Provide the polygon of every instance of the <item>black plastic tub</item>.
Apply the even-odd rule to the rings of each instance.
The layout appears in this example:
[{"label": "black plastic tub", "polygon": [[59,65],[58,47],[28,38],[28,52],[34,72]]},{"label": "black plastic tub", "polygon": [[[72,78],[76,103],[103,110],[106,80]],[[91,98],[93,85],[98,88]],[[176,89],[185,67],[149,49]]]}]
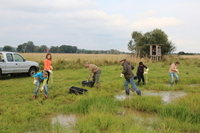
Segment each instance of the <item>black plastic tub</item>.
[{"label": "black plastic tub", "polygon": [[134,76],[134,80],[137,80],[139,78],[136,76]]},{"label": "black plastic tub", "polygon": [[69,89],[69,93],[72,94],[77,94],[75,95],[79,94],[83,94],[88,92],[88,90],[86,89],[81,88],[73,86],[72,85]]},{"label": "black plastic tub", "polygon": [[94,82],[92,81],[82,81],[82,86],[85,87],[83,86],[93,87],[94,86]]}]

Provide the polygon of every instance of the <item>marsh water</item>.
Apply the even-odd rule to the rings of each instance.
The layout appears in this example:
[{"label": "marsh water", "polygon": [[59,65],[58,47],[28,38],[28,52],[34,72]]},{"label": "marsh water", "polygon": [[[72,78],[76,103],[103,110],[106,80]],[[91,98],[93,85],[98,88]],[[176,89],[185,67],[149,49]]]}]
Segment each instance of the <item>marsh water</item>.
[{"label": "marsh water", "polygon": [[[59,130],[66,129],[68,130],[66,131],[74,131],[75,129],[76,128],[72,128],[75,126],[77,118],[79,117],[73,114],[67,115],[65,115],[60,114],[56,116],[51,119],[52,120],[51,122],[53,126],[53,131],[54,129],[53,133],[55,132],[55,133]],[[145,122],[145,123],[149,123],[149,124],[154,121],[158,119],[156,115],[154,114],[142,112],[130,109],[124,109],[123,111],[119,112],[118,111],[118,115],[119,115],[123,116],[128,115],[130,114],[134,116],[134,120],[141,124]],[[152,129],[150,125],[149,127],[146,128],[150,130]],[[62,126],[62,129],[61,128]]]},{"label": "marsh water", "polygon": [[[174,101],[172,100],[178,99],[176,98],[182,97],[186,95],[186,93],[181,91],[143,91],[142,94],[142,96],[161,96],[162,98],[163,103],[170,103]],[[118,115],[124,116],[126,115],[133,114],[135,120],[140,123],[147,122],[151,125],[150,123],[156,120],[158,120],[158,118],[156,114],[153,114],[130,109],[125,109],[120,112],[118,112]],[[60,114],[52,118],[52,124],[53,126],[58,125],[63,127],[67,129],[72,129],[73,131],[72,127],[75,126],[76,122],[76,119],[79,117],[74,114],[72,114],[66,115]],[[124,94],[119,94],[121,95],[116,95],[115,98],[119,100],[124,100],[128,97]],[[137,96],[132,94],[136,92],[133,92],[129,97]],[[152,129],[150,125],[147,129]]]},{"label": "marsh water", "polygon": [[[163,103],[170,103],[174,100],[178,98],[182,97],[186,95],[186,93],[181,91],[142,91],[142,96],[161,96],[162,98]],[[124,94],[116,95],[115,98],[119,100],[123,100],[127,98],[127,96],[125,94],[124,92]],[[131,95],[129,96],[128,96],[129,98],[133,96]]]},{"label": "marsh water", "polygon": [[74,127],[76,122],[77,116],[73,114],[67,115],[60,114],[52,118],[52,122],[51,122],[54,128],[56,128],[56,125],[58,125],[58,127],[63,127],[67,129],[69,129],[73,127],[73,125]]}]

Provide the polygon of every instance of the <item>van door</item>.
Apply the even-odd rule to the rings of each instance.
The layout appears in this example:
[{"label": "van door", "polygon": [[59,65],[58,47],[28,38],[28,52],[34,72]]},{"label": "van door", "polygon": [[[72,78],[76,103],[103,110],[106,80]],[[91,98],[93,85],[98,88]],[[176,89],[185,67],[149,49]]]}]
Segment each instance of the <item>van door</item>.
[{"label": "van door", "polygon": [[21,73],[28,72],[29,67],[30,67],[26,61],[20,54],[15,53],[12,55],[14,55],[15,69],[15,73]]},{"label": "van door", "polygon": [[15,64],[12,53],[7,53],[6,56],[6,61],[7,59],[6,64],[6,73],[14,73],[15,65]]}]

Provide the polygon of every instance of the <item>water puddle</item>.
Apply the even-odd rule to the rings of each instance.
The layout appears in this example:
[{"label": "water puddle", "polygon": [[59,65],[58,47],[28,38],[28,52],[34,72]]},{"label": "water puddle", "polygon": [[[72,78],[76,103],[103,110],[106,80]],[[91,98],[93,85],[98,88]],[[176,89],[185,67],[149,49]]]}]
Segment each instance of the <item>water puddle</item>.
[{"label": "water puddle", "polygon": [[163,84],[166,86],[174,86],[171,84]]},{"label": "water puddle", "polygon": [[55,125],[59,125],[60,127],[64,127],[65,129],[69,129],[73,127],[74,125],[75,127],[76,120],[76,116],[72,114],[70,115],[65,115],[59,114],[61,115],[58,115],[52,118],[52,124],[55,128]]},{"label": "water puddle", "polygon": [[188,86],[199,86],[199,84],[191,84]]},{"label": "water puddle", "polygon": [[[178,98],[182,97],[186,95],[186,93],[181,91],[158,91],[160,92],[154,91],[142,91],[142,96],[160,96],[162,97],[162,101],[165,103],[170,103],[174,100]],[[128,96],[124,95],[126,94],[122,94],[120,95],[116,95],[115,98],[119,100],[124,100],[128,98],[132,97],[132,95]]]},{"label": "water puddle", "polygon": [[[174,84],[164,84],[165,86],[169,86],[170,87],[176,85]],[[189,86],[199,86],[199,84],[189,84]]]},{"label": "water puddle", "polygon": [[130,97],[124,94],[120,94],[122,95],[116,95],[115,98],[119,100],[124,100]]},{"label": "water puddle", "polygon": [[120,112],[118,112],[118,115],[124,116],[125,117],[134,116],[134,119],[133,120],[137,123],[144,126],[144,129],[145,127],[148,131],[149,130],[153,131],[154,130],[152,126],[153,122],[158,121],[159,119],[156,114],[155,114],[144,112],[139,111],[127,108],[123,108],[125,109]]}]

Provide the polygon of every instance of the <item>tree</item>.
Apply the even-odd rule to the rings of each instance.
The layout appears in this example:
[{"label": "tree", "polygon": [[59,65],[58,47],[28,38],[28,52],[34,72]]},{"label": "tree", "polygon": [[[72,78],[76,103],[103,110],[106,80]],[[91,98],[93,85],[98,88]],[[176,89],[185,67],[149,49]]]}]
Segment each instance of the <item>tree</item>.
[{"label": "tree", "polygon": [[141,58],[142,57],[150,55],[149,45],[152,44],[157,44],[161,45],[161,51],[162,55],[165,55],[169,53],[174,51],[175,50],[175,46],[173,45],[171,41],[168,40],[168,37],[162,30],[158,29],[154,29],[153,31],[143,34],[140,32],[134,31],[132,34],[132,40],[129,41],[128,46],[128,50],[135,52],[136,56]]},{"label": "tree", "polygon": [[28,41],[28,43],[26,43],[26,52],[34,52],[35,45],[34,44],[32,41]]},{"label": "tree", "polygon": [[18,44],[17,51],[20,52],[24,52],[23,49],[23,45],[21,43],[19,46]]},{"label": "tree", "polygon": [[60,50],[58,46],[51,46],[50,51],[50,52],[55,53],[60,53]]},{"label": "tree", "polygon": [[36,47],[32,41],[27,41],[29,42],[18,45],[17,50],[19,52],[35,52],[35,47]]},{"label": "tree", "polygon": [[6,45],[6,46],[3,47],[3,51],[14,51],[14,48],[11,46]]},{"label": "tree", "polygon": [[67,51],[67,46],[65,45],[61,45],[59,48],[61,53],[66,53]]},{"label": "tree", "polygon": [[184,51],[180,51],[179,53],[178,51],[178,55],[185,55],[185,52]]},{"label": "tree", "polygon": [[37,52],[41,53],[46,52],[47,46],[45,45],[41,45],[43,46],[40,46]]}]

